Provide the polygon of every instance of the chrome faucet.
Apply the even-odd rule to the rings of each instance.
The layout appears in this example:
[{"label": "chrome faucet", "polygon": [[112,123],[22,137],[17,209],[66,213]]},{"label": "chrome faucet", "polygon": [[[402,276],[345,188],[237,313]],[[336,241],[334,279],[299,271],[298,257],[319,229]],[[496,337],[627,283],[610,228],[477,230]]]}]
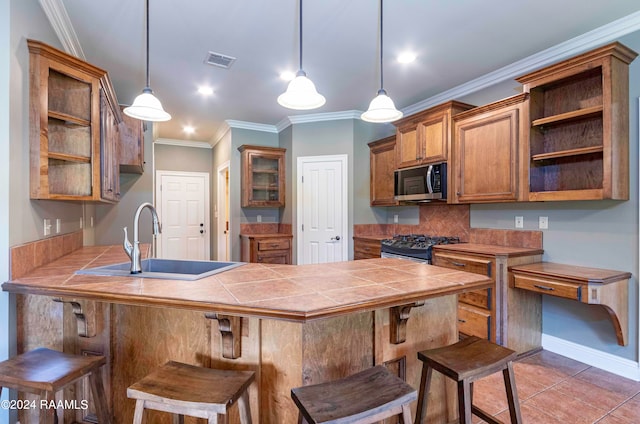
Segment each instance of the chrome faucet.
[{"label": "chrome faucet", "polygon": [[154,237],[161,233],[161,225],[159,221],[157,213],[154,207],[151,203],[145,202],[138,207],[134,217],[134,238],[133,245],[129,241],[127,231],[127,227],[124,227],[124,238],[123,245],[124,249],[131,261],[131,273],[133,274],[142,272],[141,267],[141,254],[139,246],[139,220],[141,213],[144,208],[149,208],[152,215],[153,223],[153,233]]}]

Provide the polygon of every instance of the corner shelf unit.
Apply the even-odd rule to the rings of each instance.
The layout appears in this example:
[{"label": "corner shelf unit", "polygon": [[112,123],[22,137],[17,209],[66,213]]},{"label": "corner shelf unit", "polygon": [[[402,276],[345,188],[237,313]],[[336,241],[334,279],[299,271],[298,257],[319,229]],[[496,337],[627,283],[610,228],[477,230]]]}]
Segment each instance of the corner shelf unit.
[{"label": "corner shelf unit", "polygon": [[636,57],[636,53],[619,43],[613,43],[540,70],[517,78],[524,86],[524,91],[530,93],[529,108],[530,122],[527,126],[529,145],[529,201],[613,199],[627,200],[629,196],[628,148],[629,144],[628,113],[628,64]]},{"label": "corner shelf unit", "polygon": [[283,207],[285,203],[285,179],[284,162],[286,149],[282,148],[243,145],[238,148],[242,156],[242,196],[241,207]]},{"label": "corner shelf unit", "polygon": [[104,158],[101,152],[101,111],[100,96],[102,81],[109,80],[106,71],[38,41],[27,40],[30,56],[30,197],[36,199],[113,202],[118,200],[102,196],[101,187],[101,162]]}]

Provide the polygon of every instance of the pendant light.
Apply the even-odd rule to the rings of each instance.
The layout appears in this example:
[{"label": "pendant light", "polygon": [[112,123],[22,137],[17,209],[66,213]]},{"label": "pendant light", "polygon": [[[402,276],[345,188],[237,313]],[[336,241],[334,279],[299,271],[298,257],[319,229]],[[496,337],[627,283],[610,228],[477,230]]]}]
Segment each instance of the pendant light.
[{"label": "pendant light", "polygon": [[361,115],[361,119],[368,122],[381,123],[391,122],[401,118],[404,114],[395,108],[395,106],[392,100],[387,94],[383,87],[383,0],[380,0],[380,88],[377,93],[377,95],[371,102],[367,111]]},{"label": "pendant light", "polygon": [[318,93],[314,84],[307,76],[302,66],[302,54],[303,50],[302,43],[302,0],[299,0],[299,69],[294,79],[289,84],[285,93],[281,94],[277,100],[279,104],[289,109],[304,110],[308,110],[318,108],[325,104],[326,100],[322,95]]},{"label": "pendant light", "polygon": [[134,118],[146,121],[167,121],[171,119],[171,115],[164,110],[159,100],[154,96],[150,86],[149,57],[149,0],[146,0],[146,85],[141,94],[136,97],[132,105],[123,110],[125,114]]}]

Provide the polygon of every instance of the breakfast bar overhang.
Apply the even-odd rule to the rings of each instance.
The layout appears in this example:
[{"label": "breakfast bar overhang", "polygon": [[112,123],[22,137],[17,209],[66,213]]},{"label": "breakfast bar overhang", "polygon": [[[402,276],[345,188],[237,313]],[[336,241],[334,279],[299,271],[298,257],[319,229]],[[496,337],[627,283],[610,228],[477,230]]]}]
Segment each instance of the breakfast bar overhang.
[{"label": "breakfast bar overhang", "polygon": [[[19,295],[26,299],[46,296],[63,304],[61,316],[17,317],[29,321],[22,347],[26,349],[48,344],[45,328],[60,326],[64,334],[63,349],[69,353],[106,355],[109,360],[104,379],[116,423],[130,422],[133,415],[134,402],[126,398],[126,388],[170,359],[202,366],[256,371],[256,380],[249,391],[254,423],[297,423],[297,410],[290,397],[290,388],[337,379],[383,363],[417,389],[419,385],[421,365],[416,357],[418,351],[454,343],[457,339],[457,294],[490,286],[490,279],[480,275],[396,259],[378,259],[299,266],[250,264],[195,281],[164,280],[133,277],[113,277],[73,274],[78,269],[122,262],[124,254],[119,246],[96,246],[82,248],[20,278],[3,284],[2,289]],[[431,422],[447,422],[455,417],[455,389],[438,377],[432,385],[433,405],[439,405],[430,411]],[[231,423],[238,422],[232,410]],[[82,386],[76,394],[82,397]]]}]

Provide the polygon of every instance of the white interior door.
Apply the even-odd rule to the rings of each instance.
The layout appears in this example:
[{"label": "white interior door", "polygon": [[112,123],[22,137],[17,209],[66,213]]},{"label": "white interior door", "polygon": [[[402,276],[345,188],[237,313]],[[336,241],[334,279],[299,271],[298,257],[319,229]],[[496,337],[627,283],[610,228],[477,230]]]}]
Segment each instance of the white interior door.
[{"label": "white interior door", "polygon": [[348,260],[348,236],[347,167],[347,155],[342,155],[332,156],[304,157],[298,158],[298,202],[297,206],[298,214],[298,264],[307,264],[343,261]]},{"label": "white interior door", "polygon": [[229,162],[227,162],[217,168],[217,176],[218,180],[217,187],[217,204],[216,208],[217,228],[217,251],[216,260],[221,261],[230,261],[230,223],[229,180]]},{"label": "white interior door", "polygon": [[175,172],[169,171],[157,171],[156,181],[157,185],[156,196],[159,216],[162,226],[162,230],[158,244],[158,257],[176,259],[210,260],[209,221],[209,175],[205,173]]}]

